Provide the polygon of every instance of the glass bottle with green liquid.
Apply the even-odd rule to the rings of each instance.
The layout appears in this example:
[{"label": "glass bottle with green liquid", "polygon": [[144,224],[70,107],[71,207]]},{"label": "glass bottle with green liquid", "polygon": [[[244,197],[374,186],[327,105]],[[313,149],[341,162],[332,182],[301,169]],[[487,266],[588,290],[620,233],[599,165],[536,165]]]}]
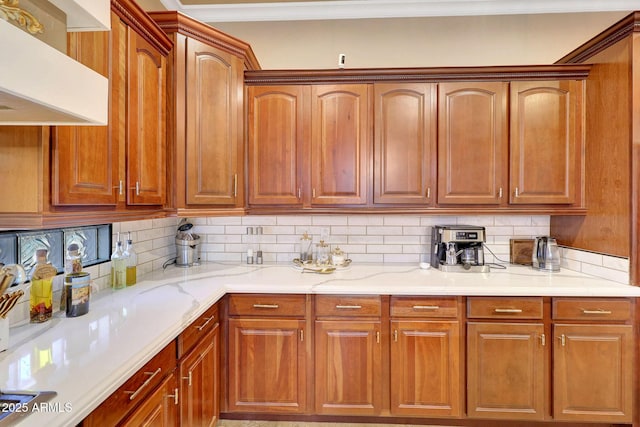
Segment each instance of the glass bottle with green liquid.
[{"label": "glass bottle with green liquid", "polygon": [[120,233],[117,233],[117,239],[114,251],[111,257],[111,273],[112,289],[123,289],[126,285],[126,271],[127,261],[124,254],[122,243],[120,239]]},{"label": "glass bottle with green liquid", "polygon": [[126,264],[126,285],[129,286],[136,284],[137,280],[137,254],[134,248],[131,237],[130,231],[128,234],[127,243],[124,251],[124,255],[127,261]]}]

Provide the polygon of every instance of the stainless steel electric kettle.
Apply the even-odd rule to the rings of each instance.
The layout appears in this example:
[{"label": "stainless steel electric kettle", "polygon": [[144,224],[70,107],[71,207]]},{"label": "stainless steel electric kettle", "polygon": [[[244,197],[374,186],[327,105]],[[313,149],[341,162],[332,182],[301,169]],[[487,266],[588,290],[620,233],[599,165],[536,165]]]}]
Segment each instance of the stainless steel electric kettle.
[{"label": "stainless steel electric kettle", "polygon": [[532,265],[534,269],[548,271],[560,271],[560,258],[559,249],[555,238],[547,236],[535,237],[532,255]]}]

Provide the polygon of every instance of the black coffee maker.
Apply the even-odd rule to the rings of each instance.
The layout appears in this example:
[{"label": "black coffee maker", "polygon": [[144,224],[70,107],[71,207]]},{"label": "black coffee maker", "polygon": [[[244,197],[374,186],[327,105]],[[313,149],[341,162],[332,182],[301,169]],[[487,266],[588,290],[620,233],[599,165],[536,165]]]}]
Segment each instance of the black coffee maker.
[{"label": "black coffee maker", "polygon": [[449,272],[489,272],[489,266],[484,264],[484,253],[483,244],[485,241],[485,228],[480,226],[460,225],[437,225],[432,228],[432,242],[433,252],[431,255],[431,263],[432,267]]}]

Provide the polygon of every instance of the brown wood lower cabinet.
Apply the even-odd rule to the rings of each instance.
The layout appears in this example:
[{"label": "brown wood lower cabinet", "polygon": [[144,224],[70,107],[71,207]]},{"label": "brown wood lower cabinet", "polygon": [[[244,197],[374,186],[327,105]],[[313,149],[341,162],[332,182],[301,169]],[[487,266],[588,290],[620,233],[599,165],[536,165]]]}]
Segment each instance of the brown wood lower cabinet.
[{"label": "brown wood lower cabinet", "polygon": [[536,323],[532,324],[522,323],[482,323],[470,322],[467,326],[467,416],[474,418],[492,418],[522,420],[543,420],[545,416],[545,358],[544,325]]},{"label": "brown wood lower cabinet", "polygon": [[382,410],[383,381],[381,311],[381,296],[362,296],[318,295],[315,299],[315,408],[317,414],[351,415],[379,415]]},{"label": "brown wood lower cabinet", "polygon": [[219,383],[220,379],[219,364],[220,351],[219,334],[219,325],[217,322],[212,331],[206,334],[197,345],[179,364],[180,386],[180,421],[183,426],[212,426],[216,424],[220,412],[219,403]]},{"label": "brown wood lower cabinet", "polygon": [[625,423],[633,421],[634,403],[634,377],[638,371],[633,369],[637,350],[633,324],[635,303],[632,299],[598,298],[556,298],[553,302],[554,337],[553,348],[553,418],[560,421],[609,422]]},{"label": "brown wood lower cabinet", "polygon": [[[177,408],[178,402],[174,396],[177,392],[174,375],[176,364],[176,341],[172,341],[133,375],[118,389],[83,420],[82,427],[99,427],[120,425],[125,418],[127,425],[164,425],[171,426],[177,423]],[[145,424],[145,419],[151,423]],[[157,423],[150,421],[155,419]]]},{"label": "brown wood lower cabinet", "polygon": [[257,294],[231,294],[227,300],[228,324],[227,332],[228,338],[227,392],[225,410],[231,412],[250,412],[296,414],[306,413],[308,407],[307,398],[308,372],[311,334],[307,333],[306,313],[309,306],[309,297],[304,295]]},{"label": "brown wood lower cabinet", "polygon": [[175,373],[171,373],[163,381],[151,394],[147,396],[144,400],[128,417],[120,426],[125,427],[156,426],[163,427],[167,427],[180,425],[177,420],[179,396],[176,382]]},{"label": "brown wood lower cabinet", "polygon": [[459,417],[463,409],[463,393],[461,353],[463,345],[459,319],[459,305],[463,301],[461,297],[411,296],[392,296],[390,299],[391,335],[390,352],[390,411],[392,415],[431,417]]}]

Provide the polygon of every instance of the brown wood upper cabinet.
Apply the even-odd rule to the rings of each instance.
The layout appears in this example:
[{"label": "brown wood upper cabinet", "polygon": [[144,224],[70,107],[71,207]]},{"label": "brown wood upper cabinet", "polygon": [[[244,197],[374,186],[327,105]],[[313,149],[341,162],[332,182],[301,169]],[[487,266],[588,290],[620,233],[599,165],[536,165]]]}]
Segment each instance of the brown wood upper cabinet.
[{"label": "brown wood upper cabinet", "polygon": [[582,152],[584,148],[582,134],[583,100],[584,82],[576,80],[533,81],[512,81],[510,88],[510,182],[509,204],[579,204],[581,200],[582,186]]},{"label": "brown wood upper cabinet", "polygon": [[370,124],[369,87],[365,85],[348,85],[278,86],[248,87],[249,169],[249,205],[295,205],[299,206],[346,205],[361,205],[367,203],[369,148],[370,143],[369,128]]},{"label": "brown wood upper cabinet", "polygon": [[501,205],[507,178],[508,133],[507,110],[508,82],[451,82],[439,84],[438,95],[438,204],[472,204]]},{"label": "brown wood upper cabinet", "polygon": [[430,207],[435,199],[436,123],[436,84],[428,83],[374,83],[374,90],[374,204],[417,204]]},{"label": "brown wood upper cabinet", "polygon": [[108,126],[88,127],[59,127],[53,129],[52,148],[52,206],[81,205],[116,205],[120,202],[130,205],[164,205],[166,201],[166,131],[165,127],[166,95],[166,56],[168,52],[139,33],[126,21],[112,12],[112,32],[72,34],[69,38],[69,49],[72,56],[106,76],[110,77],[110,117]]},{"label": "brown wood upper cabinet", "polygon": [[173,200],[179,213],[184,210],[186,215],[207,207],[244,208],[243,77],[244,70],[258,66],[250,47],[243,42],[176,11],[165,11],[150,13],[154,21],[170,36],[175,46],[170,58],[168,86],[168,144],[172,161],[168,163],[173,180]]},{"label": "brown wood upper cabinet", "polygon": [[302,205],[303,169],[309,167],[304,143],[311,136],[308,118],[310,114],[310,88],[306,86],[291,86],[248,87],[248,118],[249,148],[248,156],[249,200],[249,205]]}]

